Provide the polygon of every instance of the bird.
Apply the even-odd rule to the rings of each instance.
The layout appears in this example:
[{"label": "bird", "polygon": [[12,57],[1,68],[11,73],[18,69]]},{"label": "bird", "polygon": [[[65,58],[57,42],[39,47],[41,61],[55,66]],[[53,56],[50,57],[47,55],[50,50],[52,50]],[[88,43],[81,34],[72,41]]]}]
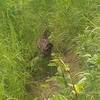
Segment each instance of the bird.
[{"label": "bird", "polygon": [[52,66],[53,67],[48,67],[48,63],[49,64],[51,59],[52,59],[51,55],[53,48],[53,43],[50,42],[48,38],[49,38],[50,34],[50,33],[47,28],[43,33],[41,37],[37,40],[37,46],[39,50],[39,54],[34,58],[33,63],[33,75],[35,80],[39,80],[44,79],[49,76],[51,76],[55,74],[56,70],[55,65],[54,67]]},{"label": "bird", "polygon": [[53,44],[49,42],[49,39],[48,38],[50,34],[50,32],[46,29],[43,34],[42,36],[38,41],[38,47],[40,50],[41,54],[45,57],[50,57],[51,56],[51,52],[53,48]]}]

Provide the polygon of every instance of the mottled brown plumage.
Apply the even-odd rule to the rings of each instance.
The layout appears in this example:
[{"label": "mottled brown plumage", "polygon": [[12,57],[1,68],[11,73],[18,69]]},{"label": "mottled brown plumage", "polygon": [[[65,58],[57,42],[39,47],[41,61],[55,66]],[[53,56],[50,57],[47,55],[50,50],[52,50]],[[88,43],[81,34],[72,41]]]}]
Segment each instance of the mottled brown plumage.
[{"label": "mottled brown plumage", "polygon": [[46,29],[43,34],[42,36],[38,41],[38,46],[42,54],[42,55],[46,57],[46,56],[50,56],[51,55],[52,47],[53,49],[53,44],[49,42],[48,38],[50,33],[47,29]]}]

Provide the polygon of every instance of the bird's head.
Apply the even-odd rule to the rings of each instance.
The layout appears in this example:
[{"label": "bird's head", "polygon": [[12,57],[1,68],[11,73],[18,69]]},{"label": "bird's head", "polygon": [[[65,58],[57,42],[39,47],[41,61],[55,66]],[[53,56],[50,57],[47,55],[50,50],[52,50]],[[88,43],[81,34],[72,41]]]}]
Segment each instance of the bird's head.
[{"label": "bird's head", "polygon": [[51,34],[49,30],[48,29],[45,29],[44,33],[43,31],[43,38],[47,39],[50,35]]}]

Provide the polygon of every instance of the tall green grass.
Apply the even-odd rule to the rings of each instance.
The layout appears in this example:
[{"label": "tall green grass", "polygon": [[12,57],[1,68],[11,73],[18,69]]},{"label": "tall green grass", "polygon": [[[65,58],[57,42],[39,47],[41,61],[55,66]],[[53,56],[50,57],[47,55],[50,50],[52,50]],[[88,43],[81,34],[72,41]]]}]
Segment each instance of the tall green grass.
[{"label": "tall green grass", "polygon": [[26,69],[30,69],[30,64],[28,61],[32,56],[34,59],[34,56],[37,51],[37,40],[41,34],[42,34],[47,26],[51,33],[50,39],[53,43],[54,45],[54,49],[55,53],[58,48],[60,52],[65,53],[69,50],[74,48],[79,50],[80,53],[80,50],[82,55],[83,51],[85,55],[87,53],[91,53],[93,54],[99,52],[100,52],[100,13],[99,15],[100,8],[100,4],[99,0],[13,0],[15,1],[9,0],[0,0],[0,100],[6,100],[4,99],[14,98],[20,100],[21,100],[24,95],[26,94],[25,91],[25,85],[27,82],[27,78],[32,70],[28,70]]}]

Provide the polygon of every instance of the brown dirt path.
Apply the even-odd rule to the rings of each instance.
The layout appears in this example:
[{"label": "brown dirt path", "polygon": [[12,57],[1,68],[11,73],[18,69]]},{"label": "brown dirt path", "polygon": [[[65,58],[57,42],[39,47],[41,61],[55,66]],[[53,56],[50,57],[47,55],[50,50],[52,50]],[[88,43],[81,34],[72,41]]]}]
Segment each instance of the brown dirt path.
[{"label": "brown dirt path", "polygon": [[65,64],[66,63],[68,63],[72,74],[75,75],[76,73],[81,71],[82,69],[82,64],[81,66],[82,62],[80,59],[79,55],[77,54],[73,51],[70,51],[66,53],[64,57]]},{"label": "brown dirt path", "polygon": [[[30,100],[34,100],[34,96],[36,96],[40,98],[39,100],[48,100],[45,98],[47,98],[51,95],[57,93],[55,92],[59,91],[60,88],[56,81],[49,81],[48,83],[46,82],[42,82],[37,85],[41,84],[39,85],[41,86],[36,86],[38,87],[31,86],[32,89],[31,94],[32,95],[28,94],[33,97],[30,98]],[[65,64],[66,63],[68,63],[69,64],[72,75],[74,76],[76,73],[81,71],[81,64],[79,56],[73,51],[70,51],[66,53],[64,57]],[[29,100],[27,98],[24,100]]]}]

